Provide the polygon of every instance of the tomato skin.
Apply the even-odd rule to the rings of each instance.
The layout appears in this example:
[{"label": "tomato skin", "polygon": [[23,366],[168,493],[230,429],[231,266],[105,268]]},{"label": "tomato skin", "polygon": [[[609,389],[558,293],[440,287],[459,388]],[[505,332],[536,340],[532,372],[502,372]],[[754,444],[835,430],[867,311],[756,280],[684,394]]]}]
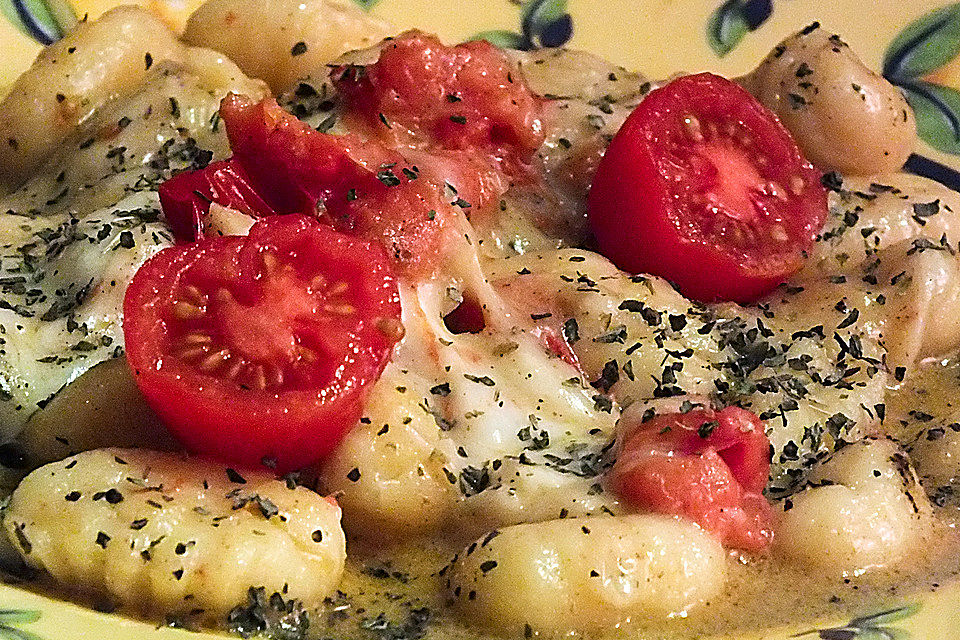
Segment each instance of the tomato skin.
[{"label": "tomato skin", "polygon": [[384,137],[393,138],[403,129],[429,138],[433,144],[448,149],[477,150],[521,162],[527,161],[544,140],[542,102],[521,80],[504,55],[488,42],[481,40],[446,47],[434,36],[410,30],[386,43],[377,62],[364,67],[346,66],[333,71],[332,78],[353,109],[365,115],[370,126]]},{"label": "tomato skin", "polygon": [[[398,289],[383,250],[375,244],[335,232],[310,218],[292,215],[269,218],[254,225],[248,237],[220,237],[164,249],[142,266],[128,287],[124,303],[124,329],[128,360],[143,394],[173,434],[191,451],[245,466],[256,466],[271,458],[278,473],[308,465],[327,456],[361,416],[366,396],[385,366],[401,330]],[[344,293],[327,295],[327,283],[340,283]],[[185,301],[204,311],[184,314]],[[327,311],[328,302],[340,309],[350,304],[348,311]]]},{"label": "tomato skin", "polygon": [[203,218],[212,201],[257,218],[277,213],[259,195],[242,165],[233,159],[213,163],[200,170],[181,173],[161,184],[158,190],[162,208],[176,238],[181,241],[190,242],[203,237]]},{"label": "tomato skin", "polygon": [[747,303],[762,297],[798,270],[827,216],[827,198],[817,170],[804,159],[796,143],[774,115],[738,85],[711,73],[681,77],[648,95],[632,113],[605,152],[589,194],[589,222],[602,252],[624,270],[661,276],[674,283],[685,296],[706,302],[726,300]]},{"label": "tomato skin", "polygon": [[641,424],[625,438],[624,444],[610,475],[610,483],[615,492],[634,507],[689,518],[718,537],[725,545],[750,551],[762,551],[772,540],[772,510],[761,493],[768,480],[770,443],[765,435],[762,422],[753,414],[737,407],[729,407],[720,411],[702,410],[658,416]]}]

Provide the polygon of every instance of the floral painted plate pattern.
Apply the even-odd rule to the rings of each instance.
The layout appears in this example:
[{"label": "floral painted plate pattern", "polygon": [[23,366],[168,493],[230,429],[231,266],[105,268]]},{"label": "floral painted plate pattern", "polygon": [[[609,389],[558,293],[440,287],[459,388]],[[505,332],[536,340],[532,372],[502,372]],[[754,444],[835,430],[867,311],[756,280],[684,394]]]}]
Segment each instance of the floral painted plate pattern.
[{"label": "floral painted plate pattern", "polygon": [[[830,3],[808,0],[486,0],[349,0],[402,28],[416,27],[437,32],[450,40],[484,38],[501,47],[527,50],[542,47],[571,46],[590,50],[627,67],[643,71],[651,77],[663,77],[676,72],[708,70],[731,76],[747,72],[782,37],[816,20],[841,34],[866,62],[903,91],[914,110],[923,144],[907,166],[909,170],[932,177],[960,191],[960,28],[960,2],[886,0],[835,0]],[[814,639],[835,640],[960,640],[960,584],[955,584],[843,620],[798,621],[794,628],[771,630],[755,637],[759,640]],[[97,612],[8,585],[0,584],[0,640],[73,640],[80,639],[153,640],[222,637],[160,627]],[[0,0],[0,94],[30,63],[42,46],[55,41],[85,17],[94,17],[121,2],[114,0]],[[200,0],[136,0],[178,30]]]}]

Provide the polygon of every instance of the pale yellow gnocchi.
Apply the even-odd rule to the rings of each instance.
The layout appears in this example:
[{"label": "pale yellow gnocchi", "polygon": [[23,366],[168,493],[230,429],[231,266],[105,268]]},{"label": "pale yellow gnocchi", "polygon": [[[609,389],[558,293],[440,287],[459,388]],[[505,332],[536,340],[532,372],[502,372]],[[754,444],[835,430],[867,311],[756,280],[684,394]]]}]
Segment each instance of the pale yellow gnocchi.
[{"label": "pale yellow gnocchi", "polygon": [[900,170],[916,143],[916,126],[913,111],[901,93],[885,79],[864,65],[840,37],[813,23],[777,46],[758,68],[740,80],[762,103],[776,113],[794,136],[808,159],[821,168],[859,176],[875,175]]},{"label": "pale yellow gnocchi", "polygon": [[59,584],[103,597],[151,616],[203,610],[202,618],[215,619],[246,603],[251,585],[312,605],[319,603],[334,590],[343,571],[346,554],[339,508],[336,503],[302,487],[290,486],[266,473],[238,472],[218,464],[140,449],[101,449],[80,454],[37,469],[20,484],[3,513],[3,528],[28,565],[45,571]]},{"label": "pale yellow gnocchi", "polygon": [[619,620],[683,614],[719,594],[725,583],[726,561],[722,546],[695,525],[663,516],[635,515],[630,516],[574,518],[508,527],[488,533],[459,553],[448,570],[447,588],[462,614],[482,624],[516,632],[528,628],[540,631],[590,630],[602,628]]},{"label": "pale yellow gnocchi", "polygon": [[844,447],[814,471],[806,489],[782,502],[783,511],[779,519],[775,548],[777,552],[811,568],[842,575],[859,575],[865,571],[892,565],[918,551],[930,529],[930,506],[907,456],[891,440],[867,440]]}]

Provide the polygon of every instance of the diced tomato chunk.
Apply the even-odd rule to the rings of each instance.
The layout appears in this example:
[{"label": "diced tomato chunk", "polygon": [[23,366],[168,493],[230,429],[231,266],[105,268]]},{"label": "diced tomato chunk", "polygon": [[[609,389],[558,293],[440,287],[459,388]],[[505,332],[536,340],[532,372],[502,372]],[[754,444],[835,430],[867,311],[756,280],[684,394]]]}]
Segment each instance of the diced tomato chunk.
[{"label": "diced tomato chunk", "polygon": [[447,47],[434,36],[411,30],[386,43],[377,62],[366,66],[345,66],[334,71],[333,80],[353,110],[365,115],[369,124],[387,138],[400,135],[402,130],[428,137],[434,145],[450,149],[476,149],[510,160],[525,162],[544,141],[542,102],[522,80],[503,53],[485,41],[475,41]]},{"label": "diced tomato chunk", "polygon": [[762,551],[773,540],[772,511],[762,492],[768,479],[770,443],[764,432],[764,425],[756,415],[737,407],[729,407],[720,411],[700,410],[659,416],[642,423],[627,437],[610,475],[610,482],[614,490],[634,507],[689,518],[719,538],[725,545],[749,551]]},{"label": "diced tomato chunk", "polygon": [[159,194],[161,205],[174,234],[178,239],[192,241],[203,234],[203,217],[212,201],[257,218],[277,213],[258,195],[242,165],[234,159],[211,164],[200,170],[181,173],[160,185]]},{"label": "diced tomato chunk", "polygon": [[420,276],[431,273],[444,247],[443,233],[454,206],[468,207],[446,186],[421,176],[419,167],[406,161],[399,153],[374,142],[364,142],[352,135],[334,136],[317,132],[280,108],[272,99],[255,104],[243,97],[231,94],[222,102],[221,111],[234,154],[230,160],[213,164],[205,170],[178,175],[161,186],[161,199],[166,215],[179,239],[193,241],[202,235],[202,215],[213,201],[256,217],[296,213],[314,216],[341,231],[383,243],[399,269],[409,275]]}]

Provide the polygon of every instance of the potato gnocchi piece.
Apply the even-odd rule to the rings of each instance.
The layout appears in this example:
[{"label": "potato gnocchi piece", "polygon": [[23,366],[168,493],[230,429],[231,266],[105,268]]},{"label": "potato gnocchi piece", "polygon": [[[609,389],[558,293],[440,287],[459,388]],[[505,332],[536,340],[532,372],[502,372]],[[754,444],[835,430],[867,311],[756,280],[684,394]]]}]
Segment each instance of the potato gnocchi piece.
[{"label": "potato gnocchi piece", "polygon": [[21,447],[27,468],[31,469],[60,460],[77,453],[107,447],[140,448],[158,451],[178,451],[182,448],[169,433],[148,405],[137,387],[125,358],[114,358],[98,364],[59,391],[44,408],[34,413],[15,442]]},{"label": "potato gnocchi piece", "polygon": [[447,589],[461,615],[482,625],[512,632],[529,628],[540,631],[585,631],[602,628],[632,618],[661,618],[690,611],[719,594],[726,580],[726,557],[721,545],[694,524],[659,515],[632,515],[628,516],[572,518],[509,527],[489,533],[456,556],[448,570]]},{"label": "potato gnocchi piece", "polygon": [[846,178],[833,183],[830,197],[831,215],[806,267],[795,279],[798,284],[836,292],[838,283],[850,285],[849,300],[872,326],[871,333],[886,346],[888,368],[912,371],[923,358],[950,356],[960,345],[960,260],[957,256],[960,240],[960,195],[929,179],[902,174],[868,178]]},{"label": "potato gnocchi piece", "polygon": [[44,571],[65,586],[106,597],[147,615],[181,614],[199,609],[206,620],[220,619],[235,606],[245,604],[249,587],[264,587],[267,593],[279,592],[308,606],[319,604],[337,585],[345,564],[345,543],[337,504],[302,487],[289,487],[266,473],[237,472],[212,463],[170,454],[124,449],[103,449],[84,453],[41,468],[27,476],[13,494],[3,519],[4,529],[28,564]]},{"label": "potato gnocchi piece", "polygon": [[[609,502],[593,488],[602,469],[601,451],[613,438],[614,418],[610,412],[598,411],[574,368],[546,352],[540,342],[505,316],[490,321],[504,324],[503,331],[456,335],[444,328],[442,314],[449,310],[448,288],[436,282],[401,291],[405,335],[392,360],[374,388],[365,417],[324,464],[320,474],[325,488],[339,493],[350,532],[360,537],[380,538],[433,532],[450,525],[458,537],[469,537],[498,526],[556,517],[564,507],[573,514],[599,510]],[[475,518],[472,526],[462,524],[465,518]]]},{"label": "potato gnocchi piece", "polygon": [[174,171],[199,166],[228,154],[226,137],[217,115],[220,100],[228,91],[263,92],[262,84],[245,78],[235,66],[209,51],[187,51],[185,62],[155,62],[138,88],[103,105],[63,142],[39,171],[18,190],[0,200],[0,234],[5,239],[0,262],[0,318],[5,342],[0,359],[0,442],[15,438],[33,413],[49,404],[63,387],[95,365],[122,353],[123,339],[119,318],[125,286],[145,259],[173,242],[155,194],[157,185]]},{"label": "potato gnocchi piece", "polygon": [[424,397],[429,397],[429,383],[415,375],[406,375],[392,362],[381,376],[370,395],[367,414],[348,435],[322,467],[320,478],[325,489],[336,493],[345,514],[344,525],[350,534],[361,538],[378,539],[428,534],[438,530],[448,518],[457,497],[455,486],[448,478],[453,446],[444,439],[433,415],[423,410],[420,405]]},{"label": "potato gnocchi piece", "polygon": [[960,496],[960,422],[955,421],[956,414],[953,421],[947,420],[923,431],[913,444],[908,449],[922,483],[933,503],[944,507],[947,503],[956,505]]},{"label": "potato gnocchi piece", "polygon": [[599,473],[606,469],[604,458],[598,459],[599,466],[595,469],[587,469],[573,473],[568,469],[575,468],[575,463],[563,469],[534,463],[535,458],[525,456],[522,460],[512,457],[503,461],[496,471],[490,471],[491,486],[473,495],[469,495],[459,502],[454,516],[448,524],[448,538],[456,540],[474,538],[494,528],[533,522],[541,522],[561,518],[599,515],[619,515],[623,510],[616,495],[606,492],[599,478]]},{"label": "potato gnocchi piece", "polygon": [[868,178],[831,176],[827,181],[831,191],[829,199],[830,215],[801,277],[847,273],[863,275],[863,269],[876,259],[878,253],[902,243],[917,243],[919,252],[929,243],[939,247],[943,237],[945,243],[956,247],[960,237],[960,194],[930,179],[905,173],[875,175]]},{"label": "potato gnocchi piece", "polygon": [[808,159],[819,167],[847,174],[866,176],[896,171],[901,168],[916,145],[916,124],[912,110],[899,90],[866,66],[837,35],[831,35],[815,23],[776,46],[771,54],[752,72],[738,80],[765,105],[776,113],[792,134]]},{"label": "potato gnocchi piece", "polygon": [[81,23],[63,39],[43,49],[31,68],[17,79],[0,106],[0,184],[10,188],[16,187],[36,170],[48,155],[82,123],[107,101],[126,95],[137,88],[152,66],[165,60],[180,60],[184,49],[172,32],[153,14],[138,7],[122,6],[107,12],[97,20]]},{"label": "potato gnocchi piece", "polygon": [[[208,0],[195,11],[188,20],[183,37],[186,42],[195,46],[211,48],[228,56],[249,76],[264,80],[277,95],[294,82],[324,69],[325,65],[345,52],[374,44],[392,33],[387,24],[370,16],[351,4],[325,0]],[[258,46],[250,47],[254,41]]]},{"label": "potato gnocchi piece", "polygon": [[812,473],[807,488],[783,501],[774,541],[774,552],[813,569],[845,575],[859,575],[865,571],[894,564],[918,549],[929,530],[931,508],[907,456],[890,440],[866,440],[844,447]]},{"label": "potato gnocchi piece", "polygon": [[492,237],[493,243],[486,242],[487,251],[494,245],[507,255],[555,247],[559,237],[568,245],[583,245],[587,239],[586,196],[600,160],[610,140],[620,128],[626,118],[653,86],[640,74],[624,69],[587,52],[562,49],[540,49],[530,52],[508,51],[531,89],[546,99],[546,137],[534,160],[542,170],[550,189],[537,189],[528,184],[516,184],[503,197],[505,209],[492,228],[483,230]]}]

